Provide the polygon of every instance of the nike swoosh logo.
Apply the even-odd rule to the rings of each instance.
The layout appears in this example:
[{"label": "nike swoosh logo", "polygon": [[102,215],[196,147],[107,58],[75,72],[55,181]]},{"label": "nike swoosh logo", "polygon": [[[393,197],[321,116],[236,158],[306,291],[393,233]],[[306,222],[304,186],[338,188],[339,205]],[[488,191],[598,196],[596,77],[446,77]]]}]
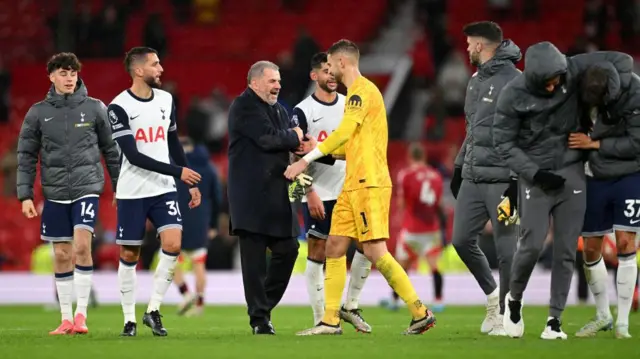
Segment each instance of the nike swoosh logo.
[{"label": "nike swoosh logo", "polygon": [[582,193],[582,190],[574,190],[573,193],[576,194]]},{"label": "nike swoosh logo", "polygon": [[363,235],[369,232],[369,230],[364,231],[360,233]]},{"label": "nike swoosh logo", "polygon": [[630,220],[630,224],[635,224],[640,222],[640,220]]},{"label": "nike swoosh logo", "polygon": [[53,119],[55,117],[50,117],[52,118],[45,118],[44,121],[47,122]]},{"label": "nike swoosh logo", "polygon": [[319,121],[319,120],[323,119],[323,117],[319,117],[321,118],[313,119],[312,122],[314,122],[314,123]]},{"label": "nike swoosh logo", "polygon": [[93,221],[94,220],[89,220],[83,219],[83,223],[88,223]]},{"label": "nike swoosh logo", "polygon": [[132,116],[131,115],[130,120],[133,120],[139,117],[141,115],[136,115],[138,116]]}]

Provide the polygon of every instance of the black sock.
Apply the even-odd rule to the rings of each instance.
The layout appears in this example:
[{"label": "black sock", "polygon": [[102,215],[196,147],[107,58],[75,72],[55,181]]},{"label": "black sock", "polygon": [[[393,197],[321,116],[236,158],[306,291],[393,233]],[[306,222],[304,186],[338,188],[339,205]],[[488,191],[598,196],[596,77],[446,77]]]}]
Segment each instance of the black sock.
[{"label": "black sock", "polygon": [[204,300],[203,295],[198,294],[197,299],[197,306],[202,306],[204,302]]},{"label": "black sock", "polygon": [[188,292],[188,288],[186,284],[187,283],[184,283],[182,284],[178,287],[180,294],[184,295],[184,294]]},{"label": "black sock", "polygon": [[435,299],[439,301],[440,300],[442,299],[443,281],[442,275],[436,270],[434,270],[432,274],[433,276],[434,281]]}]

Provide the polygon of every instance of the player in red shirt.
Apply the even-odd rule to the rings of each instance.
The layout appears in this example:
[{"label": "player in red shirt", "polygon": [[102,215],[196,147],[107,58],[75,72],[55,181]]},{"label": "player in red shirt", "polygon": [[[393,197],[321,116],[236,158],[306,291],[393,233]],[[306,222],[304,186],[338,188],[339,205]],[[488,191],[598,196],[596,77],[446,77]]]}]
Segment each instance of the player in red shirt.
[{"label": "player in red shirt", "polygon": [[[442,233],[445,228],[446,218],[441,203],[443,191],[443,179],[438,171],[426,164],[426,154],[421,144],[412,144],[409,148],[409,166],[399,172],[396,187],[398,191],[398,207],[403,213],[402,233],[396,247],[395,257],[406,271],[415,267],[419,258],[425,256],[433,275],[435,302],[431,307],[432,311],[440,311],[444,308],[441,302],[442,296],[443,278],[437,268],[437,264],[443,245]],[[399,302],[397,294],[393,292],[393,301],[383,301],[383,306],[396,310]]]}]

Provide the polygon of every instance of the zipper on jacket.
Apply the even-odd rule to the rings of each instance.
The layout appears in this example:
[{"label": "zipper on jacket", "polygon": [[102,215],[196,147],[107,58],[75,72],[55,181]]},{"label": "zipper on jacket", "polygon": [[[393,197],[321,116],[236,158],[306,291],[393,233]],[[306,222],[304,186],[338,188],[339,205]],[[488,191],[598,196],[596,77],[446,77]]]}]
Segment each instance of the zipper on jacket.
[{"label": "zipper on jacket", "polygon": [[67,159],[65,164],[67,171],[67,178],[68,198],[71,199],[71,185],[71,170],[70,166],[71,158],[70,144],[69,139],[70,141],[68,121],[69,110],[66,103],[66,98],[65,100],[65,137],[66,145]]}]

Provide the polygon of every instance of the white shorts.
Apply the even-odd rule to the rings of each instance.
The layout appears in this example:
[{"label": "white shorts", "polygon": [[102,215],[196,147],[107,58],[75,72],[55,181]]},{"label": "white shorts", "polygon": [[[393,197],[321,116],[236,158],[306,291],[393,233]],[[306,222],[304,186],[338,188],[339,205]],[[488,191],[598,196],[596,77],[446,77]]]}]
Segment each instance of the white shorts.
[{"label": "white shorts", "polygon": [[440,231],[420,233],[411,233],[403,231],[400,237],[400,240],[396,247],[396,259],[401,260],[414,259],[438,253],[442,247],[441,235]]}]

